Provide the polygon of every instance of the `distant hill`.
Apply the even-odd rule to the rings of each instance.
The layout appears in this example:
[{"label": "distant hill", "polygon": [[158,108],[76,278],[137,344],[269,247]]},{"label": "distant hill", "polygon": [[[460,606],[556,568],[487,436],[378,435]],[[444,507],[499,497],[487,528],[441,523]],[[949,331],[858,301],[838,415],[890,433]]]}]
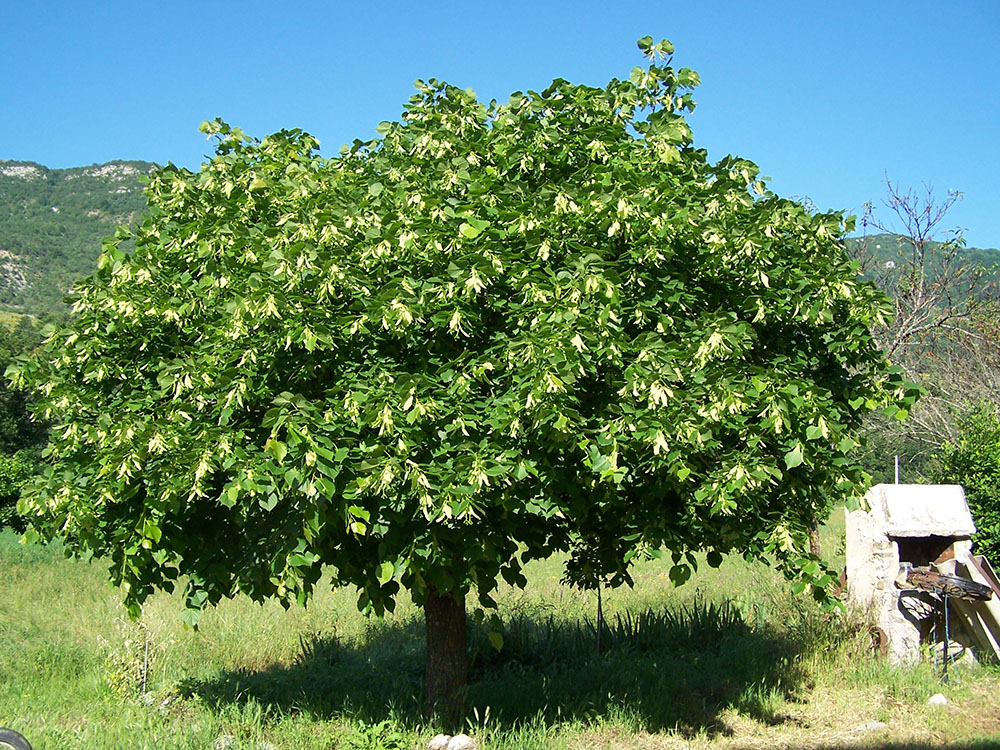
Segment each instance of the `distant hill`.
[{"label": "distant hill", "polygon": [[[94,270],[102,239],[111,235],[117,226],[130,223],[144,212],[146,205],[141,178],[156,166],[152,163],[137,161],[114,161],[103,164],[67,169],[49,169],[37,163],[0,160],[0,321],[10,324],[23,314],[42,317],[67,311],[63,300],[73,283]],[[896,261],[906,249],[898,235],[869,235],[864,241],[882,264]],[[965,248],[961,251],[965,262],[983,264],[992,280],[1000,280],[1000,249]],[[852,238],[847,241],[856,245],[862,238]]]},{"label": "distant hill", "polygon": [[129,223],[144,211],[146,205],[140,178],[154,167],[153,163],[133,161],[115,161],[104,164],[67,169],[49,169],[37,163],[0,160],[0,310],[37,316],[65,311],[64,297],[74,282],[93,271],[102,239],[112,234],[118,225]]},{"label": "distant hill", "polygon": [[[857,245],[864,242],[873,253],[877,259],[884,262],[895,261],[904,254],[908,256],[913,250],[904,237],[894,234],[882,233],[860,237],[854,237],[847,240],[849,245]],[[988,270],[1000,265],[1000,249],[987,249],[966,247],[959,250],[963,262],[972,265],[979,264]],[[942,244],[937,242],[930,242],[929,247],[931,253],[935,252]]]},{"label": "distant hill", "polygon": [[[882,287],[894,275],[905,273],[912,256],[913,248],[906,238],[896,234],[882,233],[863,237],[847,238],[848,250],[856,257],[871,257],[870,262],[862,264],[862,270],[867,278],[874,280]],[[930,279],[937,279],[942,272],[954,278],[953,273],[959,268],[980,266],[984,271],[976,278],[974,287],[965,291],[978,299],[995,298],[1000,285],[1000,249],[958,248],[957,258],[946,271],[942,264],[940,250],[942,243],[930,242],[927,247],[928,256],[925,267]]]}]

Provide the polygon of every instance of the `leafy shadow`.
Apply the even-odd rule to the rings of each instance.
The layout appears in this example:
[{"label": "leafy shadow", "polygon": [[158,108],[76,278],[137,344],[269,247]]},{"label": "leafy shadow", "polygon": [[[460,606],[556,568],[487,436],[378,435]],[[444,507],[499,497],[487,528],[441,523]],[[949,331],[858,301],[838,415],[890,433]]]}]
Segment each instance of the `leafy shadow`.
[{"label": "leafy shadow", "polygon": [[[603,625],[598,653],[597,629],[591,621],[576,622],[518,612],[502,623],[503,648],[498,652],[490,643],[487,626],[470,623],[468,715],[473,726],[487,724],[494,730],[511,729],[532,722],[622,720],[650,732],[670,730],[689,736],[699,733],[730,734],[720,715],[729,707],[771,724],[784,720],[772,710],[776,697],[793,699],[811,685],[798,657],[813,644],[817,631],[808,627],[778,629],[748,623],[734,606],[697,602],[681,608],[619,615]],[[214,706],[253,701],[286,713],[306,713],[321,719],[348,718],[372,724],[390,717],[412,727],[422,726],[424,647],[423,623],[415,618],[405,622],[380,622],[356,643],[345,643],[335,635],[323,634],[302,640],[301,652],[294,663],[257,670],[243,669],[224,671],[208,679],[186,681],[179,686],[182,695],[197,696]]]}]

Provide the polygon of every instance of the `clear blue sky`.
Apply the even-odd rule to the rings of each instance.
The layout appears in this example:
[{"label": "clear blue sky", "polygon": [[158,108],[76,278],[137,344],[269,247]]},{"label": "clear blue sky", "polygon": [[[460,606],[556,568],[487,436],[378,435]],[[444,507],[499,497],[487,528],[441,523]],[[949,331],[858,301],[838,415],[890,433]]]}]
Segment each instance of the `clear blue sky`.
[{"label": "clear blue sky", "polygon": [[696,142],[716,160],[730,152],[756,161],[779,195],[809,197],[818,207],[858,211],[866,201],[881,201],[885,175],[904,186],[932,185],[941,197],[950,188],[965,193],[947,219],[947,228],[964,228],[969,245],[1000,248],[1000,0],[905,0],[758,2],[656,2],[394,2],[120,1],[68,2],[0,0],[0,157],[62,168],[122,158],[175,163],[195,169],[211,149],[197,129],[200,122],[218,116],[258,137],[282,128],[300,127],[319,138],[328,156],[356,137],[370,138],[378,121],[397,118],[416,78],[434,77],[476,90],[482,98],[505,98],[513,90],[543,88],[555,77],[599,85],[641,63],[634,40],[646,34],[675,43],[674,65],[697,69],[703,80],[691,120]]}]

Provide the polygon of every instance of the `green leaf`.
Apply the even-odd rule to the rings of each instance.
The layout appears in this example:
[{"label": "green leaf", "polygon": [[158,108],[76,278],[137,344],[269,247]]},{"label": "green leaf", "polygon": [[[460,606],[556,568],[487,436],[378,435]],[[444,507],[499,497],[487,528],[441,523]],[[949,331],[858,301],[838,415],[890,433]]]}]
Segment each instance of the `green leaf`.
[{"label": "green leaf", "polygon": [[374,197],[377,197],[383,192],[384,188],[383,184],[379,182],[374,182],[369,185],[368,190],[369,194]]},{"label": "green leaf", "polygon": [[474,218],[469,218],[467,221],[462,223],[459,228],[460,233],[465,237],[469,239],[474,239],[486,229],[490,224],[490,222],[481,220]]},{"label": "green leaf", "polygon": [[598,454],[593,460],[592,469],[594,473],[602,474],[613,466],[608,458],[602,454]]},{"label": "green leaf", "polygon": [[234,484],[229,486],[221,496],[220,501],[227,507],[233,507],[238,500],[240,492],[240,487]]},{"label": "green leaf", "polygon": [[158,524],[152,520],[147,520],[144,525],[143,532],[144,536],[154,542],[159,542],[162,536],[161,530]]},{"label": "green leaf", "polygon": [[854,440],[850,438],[846,437],[840,440],[837,446],[838,450],[842,453],[847,453],[858,447],[858,443]]},{"label": "green leaf", "polygon": [[796,467],[802,464],[804,459],[801,444],[797,443],[793,449],[786,453],[784,457],[786,468],[791,469]]},{"label": "green leaf", "polygon": [[394,572],[394,565],[389,562],[384,562],[379,565],[377,573],[377,580],[382,586],[392,579]]},{"label": "green leaf", "polygon": [[503,649],[504,641],[502,634],[496,631],[491,630],[487,632],[487,638],[494,649],[499,652]]},{"label": "green leaf", "polygon": [[271,511],[277,505],[278,499],[277,495],[270,493],[258,499],[258,505],[265,511]]},{"label": "green leaf", "polygon": [[202,613],[202,609],[185,608],[181,613],[181,618],[185,625],[194,629],[197,629]]},{"label": "green leaf", "polygon": [[276,439],[272,438],[267,441],[265,449],[270,454],[280,463],[281,463],[287,454],[287,445]]},{"label": "green leaf", "polygon": [[668,576],[675,586],[683,585],[691,576],[692,572],[690,566],[682,563],[673,565],[669,570]]}]

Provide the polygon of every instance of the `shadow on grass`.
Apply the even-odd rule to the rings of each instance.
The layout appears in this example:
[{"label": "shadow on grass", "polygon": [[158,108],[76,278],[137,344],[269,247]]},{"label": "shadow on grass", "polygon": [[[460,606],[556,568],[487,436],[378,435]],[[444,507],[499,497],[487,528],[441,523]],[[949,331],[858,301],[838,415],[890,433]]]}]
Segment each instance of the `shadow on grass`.
[{"label": "shadow on grass", "polygon": [[[597,654],[595,625],[521,613],[502,623],[503,647],[498,653],[489,643],[486,628],[470,625],[468,710],[472,723],[489,721],[491,727],[501,730],[539,721],[609,721],[652,732],[670,730],[686,733],[728,734],[720,713],[731,707],[769,724],[783,721],[771,710],[777,698],[792,698],[811,685],[797,658],[815,644],[818,628],[807,626],[777,630],[749,625],[733,606],[695,603],[686,607],[617,617],[604,625],[601,654]],[[331,634],[304,640],[297,662],[257,671],[228,671],[206,680],[188,680],[179,687],[184,695],[196,695],[216,706],[252,700],[283,712],[302,712],[321,718],[343,717],[373,723],[392,718],[414,727],[422,724],[424,650],[423,623],[415,619],[404,623],[376,622],[361,642],[346,644]]]},{"label": "shadow on grass", "polygon": [[[844,744],[826,744],[820,745],[808,744],[800,746],[793,744],[782,744],[778,746],[784,750],[815,750],[847,750],[853,748],[862,748],[866,750],[944,750],[1000,750],[1000,740],[975,740],[955,742],[941,742],[937,743],[920,741],[890,742],[881,743],[876,740],[859,738],[855,741],[849,741]],[[728,750],[759,750],[760,745],[749,745],[745,746],[733,745]]]}]

